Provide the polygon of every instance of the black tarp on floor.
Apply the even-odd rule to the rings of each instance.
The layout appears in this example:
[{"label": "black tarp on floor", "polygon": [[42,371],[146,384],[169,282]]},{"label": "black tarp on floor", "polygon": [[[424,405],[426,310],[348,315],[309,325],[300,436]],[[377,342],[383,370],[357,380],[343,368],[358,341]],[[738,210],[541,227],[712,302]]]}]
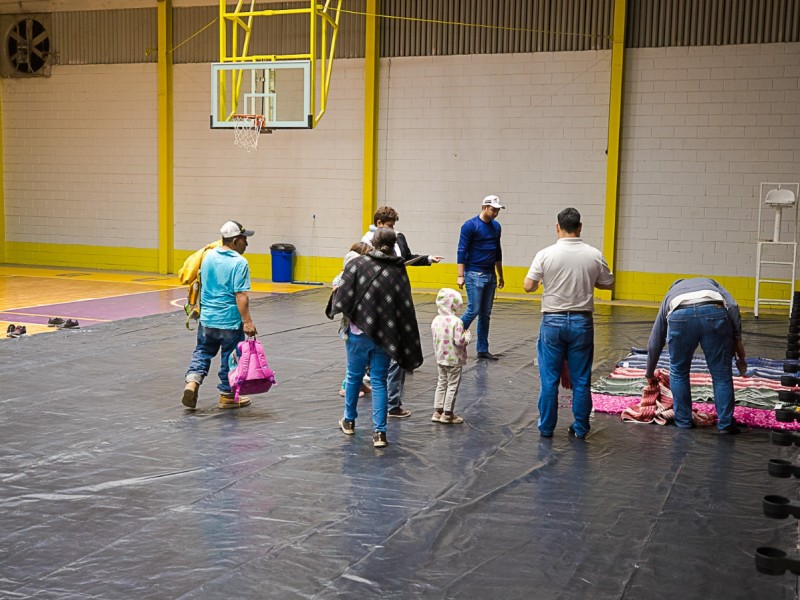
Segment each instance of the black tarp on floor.
[{"label": "black tarp on floor", "polygon": [[[765,518],[760,503],[766,493],[798,498],[796,480],[771,478],[767,473],[768,458],[797,459],[797,449],[773,446],[764,430],[727,438],[708,431],[621,423],[617,416],[596,414],[588,441],[568,438],[567,394],[555,438],[541,440],[535,427],[538,375],[534,363],[539,304],[529,301],[497,301],[492,321],[492,351],[503,353],[500,363],[468,362],[457,405],[467,423],[446,427],[429,421],[436,376],[428,327],[435,312],[432,295],[416,296],[426,363],[406,380],[405,406],[414,411],[409,419],[389,419],[389,448],[373,449],[369,418],[359,419],[356,436],[345,437],[336,426],[343,404],[337,393],[344,371],[344,352],[334,324],[323,317],[326,289],[256,301],[252,310],[280,385],[239,411],[218,411],[212,376],[202,388],[198,413],[185,412],[180,404],[183,377],[195,341],[178,313],[0,342],[0,598],[307,598],[796,599],[796,576],[764,576],[754,568],[753,551],[764,544],[790,550],[798,546],[796,521]],[[631,346],[644,346],[656,310],[602,305],[596,316],[596,376],[607,374]],[[781,358],[785,345],[786,317],[744,318],[748,354]]]}]

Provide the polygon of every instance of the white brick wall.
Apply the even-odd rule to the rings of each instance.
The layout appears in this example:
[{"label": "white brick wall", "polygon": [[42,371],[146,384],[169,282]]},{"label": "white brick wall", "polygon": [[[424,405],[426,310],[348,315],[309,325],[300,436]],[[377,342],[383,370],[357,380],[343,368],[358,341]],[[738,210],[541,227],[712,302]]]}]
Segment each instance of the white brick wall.
[{"label": "white brick wall", "polygon": [[800,44],[774,44],[739,46],[629,50],[627,56],[618,237],[618,270],[627,271],[663,272],[728,276],[754,276],[760,181],[795,182],[800,178],[800,92],[797,85],[800,72]]},{"label": "white brick wall", "polygon": [[[555,216],[564,206],[576,206],[584,216],[586,240],[594,245],[602,245],[610,52],[563,53],[382,59],[381,65],[378,198],[401,212],[398,228],[406,233],[413,250],[444,255],[447,262],[455,262],[458,231],[464,220],[478,213],[481,197],[496,192],[509,208],[503,214],[505,264],[527,267],[536,251],[553,241]],[[621,270],[752,275],[759,182],[800,180],[800,44],[631,50],[627,53],[617,268]],[[2,87],[7,239],[13,241],[155,248],[157,243],[157,86],[155,65],[54,66],[50,79],[4,79]],[[233,217],[258,231],[250,251],[264,253],[273,242],[293,242],[301,255],[340,257],[361,234],[363,124],[363,60],[336,60],[327,113],[316,130],[280,131],[263,136],[257,152],[249,153],[234,147],[232,131],[209,129],[210,65],[175,65],[175,247],[190,251],[216,237],[220,223]]]},{"label": "white brick wall", "polygon": [[387,203],[397,209],[402,219],[397,227],[406,234],[413,251],[444,255],[446,262],[455,262],[460,227],[465,220],[479,213],[481,198],[490,193],[498,194],[508,210],[502,212],[504,264],[528,266],[537,250],[554,242],[556,214],[566,206],[576,206],[584,216],[586,240],[596,245],[602,244],[610,52],[556,53],[385,59],[381,67],[379,204]]},{"label": "white brick wall", "polygon": [[6,235],[7,241],[155,248],[157,236],[157,85],[155,65],[54,66],[50,78],[4,79],[2,89]]}]

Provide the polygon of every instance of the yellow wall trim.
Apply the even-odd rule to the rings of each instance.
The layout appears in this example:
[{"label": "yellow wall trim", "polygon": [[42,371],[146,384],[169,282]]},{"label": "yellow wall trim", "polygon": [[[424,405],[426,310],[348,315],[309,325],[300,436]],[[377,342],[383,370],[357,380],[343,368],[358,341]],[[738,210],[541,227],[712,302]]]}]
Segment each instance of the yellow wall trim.
[{"label": "yellow wall trim", "polygon": [[123,247],[53,244],[8,241],[6,245],[6,263],[11,264],[68,267],[146,272],[153,273],[158,272],[158,253],[156,249],[150,249]]},{"label": "yellow wall trim", "polygon": [[[6,242],[6,263],[11,264],[99,269],[153,273],[159,272],[158,250],[142,248]],[[650,303],[660,303],[669,287],[676,279],[694,277],[699,275],[672,273],[616,272],[614,300]],[[293,280],[321,282],[325,288],[342,269],[342,259],[335,257],[320,257],[294,256]],[[413,290],[437,290],[447,286],[456,289],[457,268],[455,264],[440,264],[427,267],[410,267],[408,271]],[[752,308],[754,301],[754,277],[727,277],[708,274],[728,290],[743,308]],[[501,294],[524,294],[523,281],[528,271],[528,267],[504,266],[505,284]],[[270,280],[272,275],[270,254],[246,253],[250,265],[252,279]],[[790,299],[788,286],[774,286],[770,289],[765,283],[765,292],[769,297]],[[193,251],[175,250],[172,271],[176,272]],[[786,307],[775,307],[776,311],[787,310]],[[795,287],[800,288],[800,280]]]}]

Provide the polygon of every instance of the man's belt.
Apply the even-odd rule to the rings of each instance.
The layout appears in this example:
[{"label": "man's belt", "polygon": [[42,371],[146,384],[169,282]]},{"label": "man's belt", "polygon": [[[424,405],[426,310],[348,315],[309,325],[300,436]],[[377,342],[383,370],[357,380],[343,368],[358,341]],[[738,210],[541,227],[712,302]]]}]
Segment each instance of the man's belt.
[{"label": "man's belt", "polygon": [[698,302],[690,304],[682,304],[678,306],[675,310],[686,308],[693,308],[708,305],[715,305],[724,308],[724,303],[720,301],[716,300],[710,300],[706,301]]}]

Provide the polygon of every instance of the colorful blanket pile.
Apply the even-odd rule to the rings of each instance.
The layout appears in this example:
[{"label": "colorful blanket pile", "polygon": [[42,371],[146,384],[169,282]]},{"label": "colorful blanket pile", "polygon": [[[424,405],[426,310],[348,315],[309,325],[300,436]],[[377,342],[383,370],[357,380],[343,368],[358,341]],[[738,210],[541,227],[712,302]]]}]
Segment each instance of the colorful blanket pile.
[{"label": "colorful blanket pile", "polygon": [[[593,408],[599,412],[622,415],[622,419],[628,422],[666,424],[674,417],[668,376],[669,362],[667,353],[662,354],[658,363],[659,386],[649,387],[644,375],[646,364],[646,351],[633,348],[629,356],[619,362],[611,374],[596,381],[592,388]],[[748,371],[744,377],[734,376],[735,403],[734,416],[739,423],[750,426],[786,430],[800,430],[800,422],[782,423],[775,420],[774,409],[781,404],[778,399],[778,391],[794,389],[781,386],[779,379],[783,374],[783,361],[763,358],[748,358]],[[713,404],[713,390],[707,366],[702,356],[695,356],[692,362],[690,380],[693,401],[693,419],[696,425],[701,426],[713,423],[716,414]]]}]

